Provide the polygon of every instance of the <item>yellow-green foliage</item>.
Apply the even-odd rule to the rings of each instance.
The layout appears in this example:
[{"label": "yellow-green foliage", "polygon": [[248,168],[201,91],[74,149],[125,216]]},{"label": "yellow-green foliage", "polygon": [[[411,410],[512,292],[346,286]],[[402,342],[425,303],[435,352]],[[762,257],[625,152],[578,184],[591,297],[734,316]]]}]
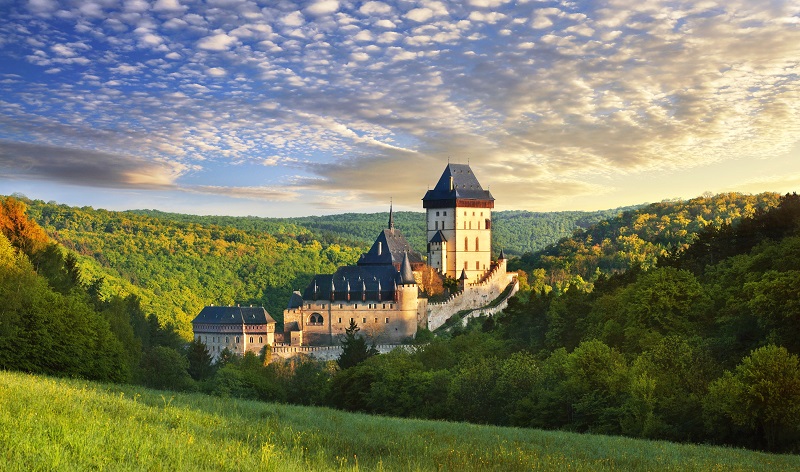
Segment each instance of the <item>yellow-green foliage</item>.
[{"label": "yellow-green foliage", "polygon": [[800,457],[712,447],[653,442],[623,438],[439,422],[374,417],[318,408],[289,406],[161,392],[140,388],[0,372],[0,462],[5,470],[85,470],[92,469],[175,470],[500,470],[504,471],[551,470],[800,470]]}]

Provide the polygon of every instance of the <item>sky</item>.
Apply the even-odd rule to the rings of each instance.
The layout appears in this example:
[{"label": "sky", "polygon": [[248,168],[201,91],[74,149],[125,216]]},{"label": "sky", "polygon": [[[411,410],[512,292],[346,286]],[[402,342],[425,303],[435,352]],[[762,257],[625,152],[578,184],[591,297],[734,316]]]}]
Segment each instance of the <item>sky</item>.
[{"label": "sky", "polygon": [[497,208],[540,211],[593,210],[722,192],[800,191],[800,0],[776,0],[438,1],[91,0],[0,0],[0,195],[19,193],[40,200],[115,210],[141,208],[199,214],[283,216],[386,211],[391,200],[395,209],[421,211],[421,197],[435,184],[448,162],[470,164],[482,185],[493,193]]}]

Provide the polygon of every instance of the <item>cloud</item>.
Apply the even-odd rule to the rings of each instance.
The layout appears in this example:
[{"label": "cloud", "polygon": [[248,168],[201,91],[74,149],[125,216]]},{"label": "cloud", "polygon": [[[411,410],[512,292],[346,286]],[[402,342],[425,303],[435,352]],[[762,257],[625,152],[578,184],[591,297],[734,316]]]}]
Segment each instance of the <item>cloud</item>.
[{"label": "cloud", "polygon": [[29,0],[27,6],[30,11],[36,14],[43,15],[48,15],[57,9],[57,3],[53,0]]},{"label": "cloud", "polygon": [[467,3],[472,6],[475,6],[481,8],[496,8],[509,2],[511,0],[468,0]]},{"label": "cloud", "polygon": [[418,22],[424,22],[428,20],[434,16],[434,12],[428,8],[416,8],[409,11],[404,17],[413,21]]},{"label": "cloud", "polygon": [[[120,148],[150,164],[168,160],[184,166],[214,161],[216,170],[269,160],[266,156],[288,157],[257,168],[243,188],[258,188],[263,181],[286,183],[287,168],[304,176],[310,190],[365,203],[383,190],[364,179],[392,175],[391,189],[418,188],[410,165],[438,175],[447,157],[469,162],[532,202],[542,188],[567,198],[593,190],[597,175],[634,177],[640,172],[679,169],[732,159],[765,159],[785,151],[800,137],[800,36],[796,7],[792,3],[635,1],[593,2],[509,2],[496,0],[387,2],[213,0],[206,2],[128,0],[54,3],[44,0],[8,4],[9,15],[0,16],[0,61],[18,76],[0,76],[0,140],[71,149],[85,149],[115,157]],[[306,187],[289,182],[293,192]]]},{"label": "cloud", "polygon": [[296,11],[286,15],[282,19],[282,23],[287,26],[294,27],[300,26],[304,24],[305,20],[301,12]]},{"label": "cloud", "polygon": [[383,2],[377,1],[367,1],[359,8],[359,12],[365,15],[384,15],[392,13],[393,10],[391,6]]},{"label": "cloud", "polygon": [[174,162],[150,160],[123,154],[114,154],[90,150],[0,140],[0,175],[7,179],[27,179],[56,181],[62,183],[92,187],[161,189],[174,187],[176,179],[187,170],[184,166]]},{"label": "cloud", "polygon": [[237,39],[224,33],[218,33],[211,36],[206,37],[197,42],[197,47],[201,49],[213,51],[223,51],[228,49],[236,43]]},{"label": "cloud", "polygon": [[178,0],[157,0],[153,6],[153,11],[164,12],[177,12],[185,10],[187,7],[181,5]]},{"label": "cloud", "polygon": [[189,186],[181,187],[181,190],[188,192],[224,196],[234,198],[242,198],[252,200],[256,200],[277,201],[284,202],[296,200],[300,196],[297,191],[283,187],[269,187],[265,186],[251,187],[220,186],[202,185]]},{"label": "cloud", "polygon": [[306,7],[305,11],[311,15],[315,16],[328,15],[336,12],[339,8],[339,4],[338,0],[318,0]]}]

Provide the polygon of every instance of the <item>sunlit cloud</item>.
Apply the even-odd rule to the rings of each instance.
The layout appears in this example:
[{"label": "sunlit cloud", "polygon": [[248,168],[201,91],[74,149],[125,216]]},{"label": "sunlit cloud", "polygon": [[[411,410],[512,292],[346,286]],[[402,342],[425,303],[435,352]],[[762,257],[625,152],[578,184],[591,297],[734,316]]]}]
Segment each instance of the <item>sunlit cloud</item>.
[{"label": "sunlit cloud", "polygon": [[[369,206],[392,193],[400,205],[419,206],[420,186],[433,184],[448,159],[469,163],[489,181],[496,197],[522,206],[621,191],[621,180],[656,170],[663,175],[713,163],[764,160],[791,152],[800,137],[800,6],[795,2],[620,0],[602,3],[487,0],[410,2],[313,0],[297,4],[248,0],[76,2],[31,1],[9,4],[0,18],[0,60],[13,74],[0,75],[0,138],[2,142],[2,179],[20,177],[80,185],[182,189],[191,192],[305,205],[303,212],[326,211],[335,205]],[[786,187],[795,181],[764,174],[744,187]],[[613,186],[597,187],[597,175],[615,181]],[[219,182],[234,182],[233,174],[246,180],[229,188]],[[255,171],[245,176],[240,169],[252,163]]]}]

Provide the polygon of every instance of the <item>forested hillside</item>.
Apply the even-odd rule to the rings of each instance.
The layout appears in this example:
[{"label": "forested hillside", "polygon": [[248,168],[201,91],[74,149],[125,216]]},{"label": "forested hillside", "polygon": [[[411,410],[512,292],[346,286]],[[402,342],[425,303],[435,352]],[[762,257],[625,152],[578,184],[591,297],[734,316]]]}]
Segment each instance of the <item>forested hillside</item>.
[{"label": "forested hillside", "polygon": [[264,227],[245,229],[207,224],[179,222],[131,213],[80,208],[27,200],[29,216],[43,227],[54,239],[81,256],[81,265],[87,278],[104,278],[103,290],[106,295],[133,293],[138,296],[147,313],[157,313],[162,322],[174,326],[184,338],[191,339],[190,322],[204,306],[211,304],[255,304],[265,307],[276,320],[281,321],[282,313],[292,291],[303,288],[315,273],[332,273],[337,266],[354,262],[365,248],[330,244],[325,246],[310,237],[307,230],[292,225],[268,223],[273,234],[263,231]]},{"label": "forested hillside", "polygon": [[[371,244],[379,232],[387,226],[389,213],[355,213],[282,219],[251,217],[203,216],[168,213],[152,210],[135,210],[127,213],[132,213],[156,217],[172,221],[209,225],[226,226],[243,230],[261,231],[276,235],[292,232],[298,236],[306,235],[325,244],[337,243],[345,245]],[[534,212],[518,210],[493,212],[493,246],[496,253],[502,248],[508,256],[519,255],[541,249],[597,222],[618,216],[622,212],[637,207],[625,207],[614,209],[590,212],[578,211],[546,212]],[[402,231],[412,246],[421,253],[426,254],[426,242],[425,214],[421,212],[393,212],[395,227]]]},{"label": "forested hillside", "polygon": [[330,383],[330,400],[336,407],[375,413],[623,435],[679,441],[723,443],[772,450],[800,452],[800,270],[800,196],[789,195],[781,199],[779,206],[718,230],[711,225],[699,234],[695,243],[648,269],[636,269],[598,280],[592,292],[570,289],[563,293],[521,293],[498,317],[478,320],[449,340],[437,339],[414,353],[398,351],[375,357],[337,374]]},{"label": "forested hillside", "polygon": [[623,212],[618,215],[591,225],[587,228],[540,251],[526,254],[510,263],[510,269],[522,269],[531,273],[530,283],[537,289],[564,291],[569,286],[584,290],[591,290],[592,284],[599,276],[622,272],[635,266],[645,269],[654,267],[659,259],[671,253],[682,250],[695,241],[698,233],[707,228],[722,228],[735,224],[743,218],[751,217],[776,206],[781,196],[772,192],[753,195],[727,193],[712,196],[708,195],[685,201],[679,200],[656,203]]},{"label": "forested hillside", "polygon": [[[418,349],[370,356],[368,351],[355,363],[323,363],[311,359],[275,360],[268,351],[239,358],[224,353],[214,366],[202,342],[186,343],[142,306],[135,295],[115,294],[107,282],[89,275],[73,254],[49,240],[43,229],[25,215],[25,205],[12,198],[3,199],[0,209],[0,302],[0,368],[120,381],[137,381],[154,387],[201,391],[217,395],[316,405],[381,414],[633,436],[677,441],[721,443],[784,452],[800,452],[800,248],[800,196],[789,195],[771,200],[767,194],[754,198],[717,197],[717,213],[707,205],[716,200],[704,197],[705,205],[681,206],[689,214],[703,207],[716,222],[693,236],[677,234],[690,223],[659,234],[676,234],[672,252],[609,277],[598,275],[592,290],[546,290],[525,284],[503,313],[491,318],[474,320],[465,328],[456,328],[446,337],[433,338],[422,330]],[[237,229],[174,222],[143,216],[31,203],[30,212],[47,224],[53,237],[62,238],[85,257],[108,257],[123,269],[125,256],[152,272],[118,271],[120,277],[178,278],[179,283],[192,284],[191,276],[215,287],[202,271],[218,269],[223,275],[236,260],[251,260],[284,250],[329,267],[357,254],[360,248],[322,247],[319,243]],[[630,213],[602,226],[616,226],[623,237],[629,224],[646,235],[648,228],[635,222],[655,218]],[[730,225],[721,214],[735,215],[741,201],[748,216],[730,216]],[[177,259],[176,272],[162,267]],[[353,343],[367,350],[367,342]]]},{"label": "forested hillside", "polygon": [[27,217],[24,203],[11,198],[0,199],[0,370],[12,370],[120,382],[138,381],[146,383],[161,376],[163,372],[169,372],[171,385],[181,388],[186,384],[179,379],[190,379],[184,368],[186,361],[182,354],[184,342],[169,328],[162,328],[156,316],[143,311],[135,295],[100,296],[101,279],[83,283],[84,278],[76,257],[49,239],[41,227]]}]

